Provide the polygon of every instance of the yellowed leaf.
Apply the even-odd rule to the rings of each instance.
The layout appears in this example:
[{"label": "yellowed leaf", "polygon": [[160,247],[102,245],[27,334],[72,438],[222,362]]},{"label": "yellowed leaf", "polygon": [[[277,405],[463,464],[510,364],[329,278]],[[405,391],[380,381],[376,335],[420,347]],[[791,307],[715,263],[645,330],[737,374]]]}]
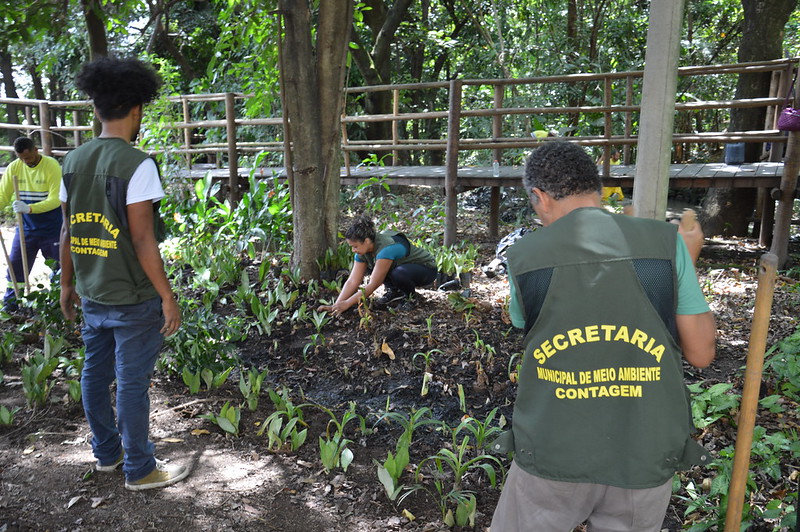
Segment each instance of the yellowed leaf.
[{"label": "yellowed leaf", "polygon": [[407,509],[404,509],[402,513],[403,516],[410,521],[410,522],[415,520],[416,519],[414,515]]},{"label": "yellowed leaf", "polygon": [[194,435],[203,435],[210,434],[210,432],[208,430],[204,429],[195,429],[190,432]]},{"label": "yellowed leaf", "polygon": [[162,442],[171,443],[181,443],[185,440],[179,438],[169,437],[161,439]]},{"label": "yellowed leaf", "polygon": [[393,351],[389,345],[385,342],[384,341],[381,347],[381,351],[388,356],[391,360],[395,360],[395,355]]},{"label": "yellowed leaf", "polygon": [[78,495],[80,496],[75,496],[71,498],[67,505],[68,510],[70,508],[83,499],[83,496]]},{"label": "yellowed leaf", "polygon": [[23,450],[23,454],[26,455],[33,453],[35,451],[35,447],[29,447]]}]

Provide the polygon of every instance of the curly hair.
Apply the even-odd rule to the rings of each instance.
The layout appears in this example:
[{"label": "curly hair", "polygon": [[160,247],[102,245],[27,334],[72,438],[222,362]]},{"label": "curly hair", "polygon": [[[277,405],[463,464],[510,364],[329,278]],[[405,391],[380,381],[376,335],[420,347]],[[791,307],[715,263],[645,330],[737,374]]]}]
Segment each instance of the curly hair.
[{"label": "curly hair", "polygon": [[151,66],[135,58],[122,59],[111,57],[104,57],[83,65],[74,82],[76,86],[90,97],[101,119],[112,120],[123,118],[136,106],[154,101],[163,82]]},{"label": "curly hair", "polygon": [[27,150],[33,150],[35,147],[33,140],[28,137],[23,136],[15,139],[13,143],[14,149],[16,153],[21,153]]},{"label": "curly hair", "polygon": [[523,179],[523,184],[528,195],[533,198],[533,189],[538,188],[549,195],[554,199],[559,200],[569,196],[601,191],[602,183],[595,164],[585,150],[576,144],[563,141],[549,142],[535,150],[528,158],[526,162]]},{"label": "curly hair", "polygon": [[374,222],[368,217],[364,215],[360,215],[355,218],[346,232],[345,235],[346,240],[358,242],[363,242],[368,238],[373,241],[376,239],[376,231]]}]

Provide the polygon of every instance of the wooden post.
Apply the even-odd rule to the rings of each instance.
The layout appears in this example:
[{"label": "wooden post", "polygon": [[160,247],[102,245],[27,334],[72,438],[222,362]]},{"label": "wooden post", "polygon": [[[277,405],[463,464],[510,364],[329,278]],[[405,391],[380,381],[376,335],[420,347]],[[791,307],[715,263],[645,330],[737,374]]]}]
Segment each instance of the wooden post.
[{"label": "wooden post", "polygon": [[[192,137],[191,128],[184,128],[183,132],[184,136],[184,145],[187,151],[186,155],[187,169],[191,171],[192,163],[192,154],[187,150],[190,150],[192,145],[191,141]],[[188,124],[191,120],[188,98],[181,98],[183,117],[184,124]],[[227,105],[226,110],[227,112]]]},{"label": "wooden post", "polygon": [[764,359],[776,274],[776,267],[778,258],[770,253],[761,256],[753,320],[751,330],[739,416],[732,473],[728,494],[728,504],[724,532],[739,532],[740,528],[746,483],[749,469],[749,462],[761,383]]},{"label": "wooden post", "polygon": [[[626,78],[626,95],[625,106],[631,106],[633,101],[633,77],[629,75]],[[631,111],[625,111],[625,138],[631,138],[633,129],[633,119]],[[627,165],[631,164],[632,157],[631,156],[631,145],[625,144],[623,148],[623,153],[622,164]]]},{"label": "wooden post", "polygon": [[450,83],[448,122],[448,133],[446,151],[445,196],[445,223],[444,246],[450,246],[456,244],[457,218],[457,183],[460,125],[460,118],[462,87],[462,81],[454,78]]},{"label": "wooden post", "polygon": [[778,257],[778,267],[782,268],[786,261],[788,254],[788,243],[793,211],[793,206],[798,173],[800,169],[800,131],[789,132],[783,172],[780,188],[780,195],[775,213],[775,219],[772,244],[769,251]]},{"label": "wooden post", "polygon": [[[81,133],[79,129],[75,129],[73,133],[73,137],[74,145],[77,149],[81,144]],[[72,117],[73,125],[77,127],[81,125],[80,120],[80,111],[76,110],[72,110]]]},{"label": "wooden post", "polygon": [[[488,235],[490,240],[496,240],[499,235],[499,210],[501,191],[500,186],[492,186],[490,189],[490,210],[488,224]],[[498,84],[494,86],[494,93],[493,108],[498,109],[503,107],[505,85]],[[496,140],[502,137],[502,131],[503,115],[494,115],[492,119],[493,139]],[[503,149],[493,149],[493,160],[502,165]]]},{"label": "wooden post", "polygon": [[41,130],[41,143],[42,151],[45,155],[52,156],[52,136],[50,120],[50,107],[48,102],[44,101],[39,103],[40,124]]},{"label": "wooden post", "polygon": [[637,216],[664,220],[666,212],[674,119],[675,98],[684,0],[662,0],[651,4],[649,19],[641,109],[640,132],[633,197],[634,212]]},{"label": "wooden post", "polygon": [[236,144],[236,124],[235,93],[226,93],[225,98],[226,121],[227,143],[229,174],[230,201],[232,208],[238,204],[239,198],[238,158]]},{"label": "wooden post", "polygon": [[[612,135],[612,130],[613,126],[610,111],[604,111],[604,138],[608,141],[603,146],[603,176],[606,177],[610,176],[611,146],[609,143]],[[604,79],[604,106],[609,107],[613,104],[612,81],[610,77],[606,76]]]},{"label": "wooden post", "polygon": [[[778,257],[778,268],[783,267],[787,260],[789,235],[793,213],[793,208],[798,174],[800,170],[800,131],[790,131],[788,136],[784,161],[784,167],[780,187],[780,196],[776,209],[772,243],[770,251]],[[797,90],[800,85],[799,79],[798,84],[795,88],[795,99],[793,105],[796,108],[800,99],[797,95]]]},{"label": "wooden post", "polygon": [[[393,145],[397,146],[399,142],[399,124],[397,118],[399,114],[399,89],[392,89],[393,99],[393,110],[392,131],[392,137]],[[392,166],[399,166],[399,150],[393,148],[392,153]]]}]

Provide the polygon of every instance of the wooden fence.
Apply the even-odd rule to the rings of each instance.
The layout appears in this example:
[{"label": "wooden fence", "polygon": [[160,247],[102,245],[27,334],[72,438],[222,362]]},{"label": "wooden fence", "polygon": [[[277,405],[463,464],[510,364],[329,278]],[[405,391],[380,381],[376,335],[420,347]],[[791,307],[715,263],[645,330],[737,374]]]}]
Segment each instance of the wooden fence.
[{"label": "wooden fence", "polygon": [[[600,147],[604,162],[601,173],[607,180],[612,178],[609,156],[612,147],[620,147],[623,165],[634,165],[643,71],[574,74],[516,79],[484,79],[346,88],[346,110],[361,109],[360,100],[383,92],[390,96],[391,114],[366,114],[354,111],[342,113],[342,148],[345,154],[342,175],[350,183],[363,173],[351,171],[351,157],[356,162],[372,153],[376,159],[389,153],[393,167],[405,163],[420,165],[426,157],[436,160],[435,152],[440,152],[438,169],[425,170],[432,178],[440,174],[441,184],[449,190],[459,189],[459,166],[489,166],[495,160],[503,169],[520,161],[522,152],[548,141],[535,135],[533,117],[547,129],[558,123],[558,134],[584,146]],[[163,127],[175,131],[172,140],[161,145],[150,143],[146,149],[182,155],[187,175],[191,175],[192,164],[199,159],[211,160],[216,167],[225,169],[231,191],[240,188],[240,156],[266,151],[275,155],[259,173],[268,176],[282,164],[281,153],[286,149],[283,117],[247,118],[242,114],[250,95],[230,93],[170,96],[158,119]],[[707,118],[702,129],[686,125],[699,123],[690,119],[676,121],[674,162],[685,162],[686,154],[705,146],[705,153],[721,153],[720,148],[729,143],[761,143],[763,160],[779,161],[786,137],[773,126],[800,57],[753,63],[683,67],[679,69],[679,87],[704,78],[712,80],[745,73],[768,72],[773,76],[769,93],[760,98],[692,101],[687,96],[675,102],[678,117],[700,114]],[[90,102],[0,99],[0,103],[24,110],[24,124],[0,123],[0,129],[15,129],[29,135],[39,132],[43,153],[60,156],[82,143],[92,129]],[[766,107],[763,129],[734,132],[726,130],[730,109]],[[492,189],[490,233],[495,235],[500,180]],[[390,134],[378,139],[365,138],[366,129],[377,123],[387,123]],[[417,134],[426,130],[436,136]]]}]

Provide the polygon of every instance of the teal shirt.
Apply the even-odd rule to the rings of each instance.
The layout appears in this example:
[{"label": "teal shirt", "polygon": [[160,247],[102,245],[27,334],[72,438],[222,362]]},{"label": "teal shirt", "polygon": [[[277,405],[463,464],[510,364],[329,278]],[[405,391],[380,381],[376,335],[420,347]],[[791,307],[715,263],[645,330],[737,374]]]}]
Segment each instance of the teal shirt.
[{"label": "teal shirt", "polygon": [[[676,270],[678,281],[678,302],[676,314],[683,315],[692,315],[705,313],[710,310],[697,280],[696,273],[683,238],[676,238]],[[509,313],[513,326],[523,329],[525,322],[521,305],[517,298],[517,292],[510,268],[507,275],[510,287],[510,294]]]}]

